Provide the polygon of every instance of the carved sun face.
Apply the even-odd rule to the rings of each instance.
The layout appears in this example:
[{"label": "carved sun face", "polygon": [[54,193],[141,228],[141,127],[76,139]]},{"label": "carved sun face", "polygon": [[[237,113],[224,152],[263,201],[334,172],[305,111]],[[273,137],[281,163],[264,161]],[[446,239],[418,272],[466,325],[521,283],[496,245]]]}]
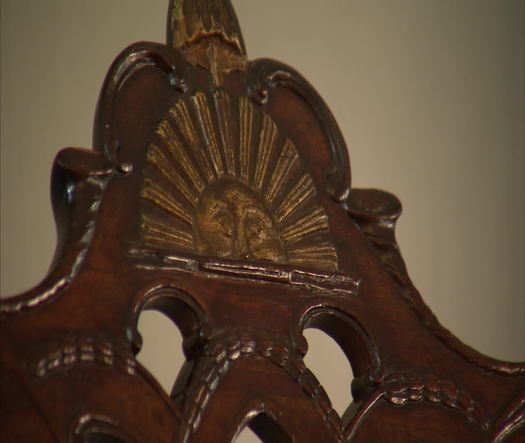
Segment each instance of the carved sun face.
[{"label": "carved sun face", "polygon": [[287,262],[283,246],[268,210],[263,205],[252,191],[242,183],[231,180],[221,180],[208,187],[199,198],[194,217],[195,246],[199,254],[238,259],[253,259],[266,260],[281,263]]},{"label": "carved sun face", "polygon": [[151,248],[240,260],[267,261],[297,265],[328,271],[337,270],[337,253],[331,242],[327,217],[319,201],[312,177],[304,168],[294,143],[283,135],[272,118],[246,96],[234,97],[221,90],[217,90],[210,94],[199,92],[192,96],[179,99],[170,109],[166,118],[158,124],[154,138],[148,147],[142,192],[141,236],[144,245]]}]

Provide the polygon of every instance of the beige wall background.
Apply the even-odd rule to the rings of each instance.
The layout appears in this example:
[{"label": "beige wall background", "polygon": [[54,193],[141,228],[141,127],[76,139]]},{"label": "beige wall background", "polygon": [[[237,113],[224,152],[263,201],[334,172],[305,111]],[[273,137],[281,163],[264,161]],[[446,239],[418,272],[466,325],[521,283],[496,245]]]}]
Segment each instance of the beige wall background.
[{"label": "beige wall background", "polygon": [[[354,186],[381,188],[393,192],[403,201],[404,213],[398,225],[398,239],[412,279],[442,323],[466,343],[491,356],[511,360],[525,360],[524,233],[524,2],[520,0],[337,0],[328,1],[298,0],[234,0],[250,58],[273,57],[296,67],[321,93],[337,118],[349,146]],[[139,40],[164,41],[167,0],[1,0],[1,293],[5,296],[30,288],[44,277],[54,251],[55,235],[49,199],[49,175],[55,152],[66,146],[90,147],[93,116],[103,78],[114,57],[127,45]],[[159,359],[164,353],[153,345],[147,365],[165,373],[167,387],[173,378],[173,368]],[[143,334],[154,337],[160,322],[156,317],[143,318]],[[331,393],[334,403],[345,405],[349,394],[343,390],[342,399],[333,399],[343,382],[337,380]],[[330,344],[319,344],[319,359],[326,362]]]}]

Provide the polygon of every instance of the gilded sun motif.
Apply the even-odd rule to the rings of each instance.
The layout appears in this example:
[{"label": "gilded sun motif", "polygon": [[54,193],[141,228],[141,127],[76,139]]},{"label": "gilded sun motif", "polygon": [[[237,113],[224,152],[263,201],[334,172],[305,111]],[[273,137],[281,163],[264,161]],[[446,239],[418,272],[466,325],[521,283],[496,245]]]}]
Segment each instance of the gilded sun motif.
[{"label": "gilded sun motif", "polygon": [[155,137],[148,147],[142,194],[142,240],[147,247],[230,259],[293,264],[327,271],[337,270],[337,253],[330,239],[328,221],[310,174],[303,167],[294,143],[282,135],[274,121],[247,97],[233,97],[220,89],[210,94],[199,92],[188,98],[179,99],[170,109],[166,118],[157,125]]}]

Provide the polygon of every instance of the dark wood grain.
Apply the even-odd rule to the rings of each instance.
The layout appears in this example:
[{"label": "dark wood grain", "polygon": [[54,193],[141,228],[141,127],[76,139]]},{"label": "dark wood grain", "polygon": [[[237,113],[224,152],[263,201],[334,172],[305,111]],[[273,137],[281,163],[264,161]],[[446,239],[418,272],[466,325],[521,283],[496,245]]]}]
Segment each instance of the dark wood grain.
[{"label": "dark wood grain", "polygon": [[[105,441],[231,441],[247,425],[265,441],[519,441],[525,433],[525,365],[493,360],[466,346],[441,326],[410,281],[395,239],[395,224],[402,207],[393,195],[377,190],[350,189],[350,168],[346,146],[332,114],[313,88],[294,69],[270,60],[248,61],[236,19],[228,1],[174,2],[170,4],[167,45],[140,43],[127,47],[110,68],[98,104],[93,151],[69,148],[58,153],[52,173],[54,210],[59,234],[57,252],[49,275],[38,287],[1,303],[2,395],[1,426],[9,441]],[[169,317],[182,331],[186,360],[169,398],[135,357],[142,345],[136,322],[143,309],[157,309]],[[331,336],[341,347],[353,368],[352,401],[342,418],[334,411],[324,390],[302,359],[308,348],[302,332],[308,327],[316,327]],[[196,231],[204,193],[212,187],[212,204],[227,201],[236,225],[226,236],[236,242],[246,234],[238,225],[250,211],[280,242],[261,241],[230,249],[213,240],[216,228]],[[251,208],[239,212],[222,193],[248,201]],[[281,174],[275,173],[286,158],[296,158]],[[299,251],[314,258],[300,261]],[[279,180],[273,200],[271,188]],[[198,235],[210,243],[202,247]]]}]

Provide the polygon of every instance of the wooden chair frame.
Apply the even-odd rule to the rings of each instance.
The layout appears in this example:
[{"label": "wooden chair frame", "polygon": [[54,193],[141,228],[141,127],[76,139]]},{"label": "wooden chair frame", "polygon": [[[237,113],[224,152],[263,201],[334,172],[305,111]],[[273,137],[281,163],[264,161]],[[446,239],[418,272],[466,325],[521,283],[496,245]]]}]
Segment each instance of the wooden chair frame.
[{"label": "wooden chair frame", "polygon": [[[411,283],[395,240],[394,229],[402,207],[394,195],[373,189],[351,189],[350,167],[345,142],[330,110],[312,87],[293,67],[268,59],[248,61],[237,20],[228,0],[170,1],[167,45],[144,43],[132,44],[117,57],[106,78],[97,110],[93,151],[68,148],[58,153],[52,173],[52,199],[59,235],[57,252],[49,275],[38,287],[1,303],[2,393],[1,430],[12,441],[171,441],[190,442],[231,441],[248,425],[266,442],[419,441],[522,441],[525,434],[525,364],[496,361],[469,348],[441,326]],[[137,328],[138,315],[145,309],[158,309],[176,324],[183,335],[186,360],[169,397],[135,357],[142,345]],[[353,368],[352,401],[342,418],[333,410],[325,391],[302,360],[308,348],[302,332],[307,326],[321,329],[339,344]]]}]

